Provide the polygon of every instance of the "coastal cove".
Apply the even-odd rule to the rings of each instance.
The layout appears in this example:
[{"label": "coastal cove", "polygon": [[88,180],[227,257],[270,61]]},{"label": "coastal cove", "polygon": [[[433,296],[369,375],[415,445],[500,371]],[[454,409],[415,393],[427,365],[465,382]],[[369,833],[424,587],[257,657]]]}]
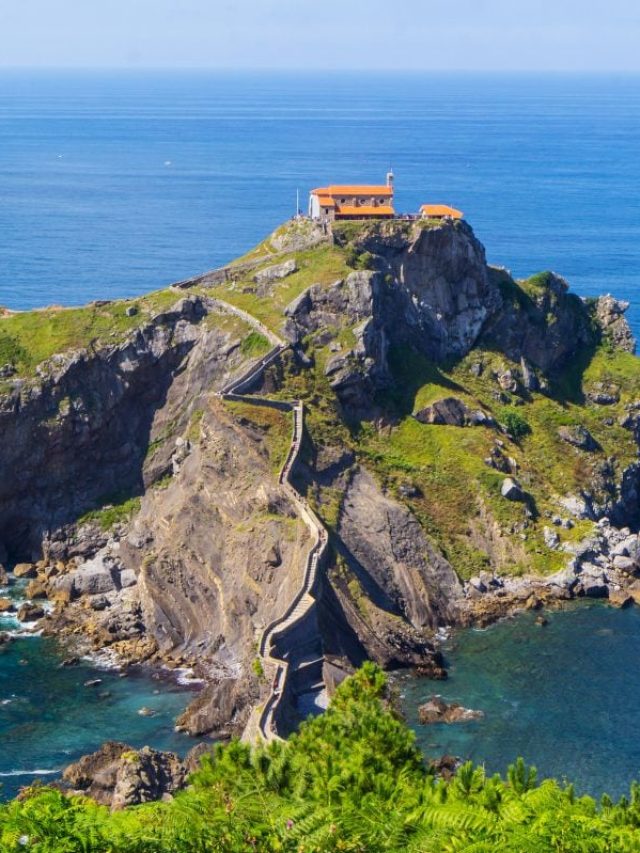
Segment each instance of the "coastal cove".
[{"label": "coastal cove", "polygon": [[[199,741],[174,731],[175,720],[194,696],[194,688],[181,685],[172,673],[160,670],[143,672],[138,668],[132,667],[123,678],[123,671],[83,659],[65,667],[62,662],[69,660],[70,651],[53,639],[32,635],[10,615],[0,616],[0,632],[7,632],[11,639],[0,646],[0,801],[14,797],[20,788],[37,780],[45,783],[58,778],[65,767],[85,754],[96,749],[106,740],[124,741],[133,747],[148,745],[183,755]],[[12,592],[20,600],[19,594],[13,586]],[[7,595],[6,587],[0,595]]]},{"label": "coastal cove", "polygon": [[[542,627],[536,623],[536,614],[529,612],[501,621],[487,629],[457,630],[442,647],[450,678],[441,683],[403,675],[397,682],[403,697],[402,704],[407,720],[416,733],[419,746],[428,757],[450,754],[484,764],[488,774],[501,771],[519,755],[538,768],[538,778],[554,777],[575,783],[577,793],[599,797],[604,791],[615,797],[628,793],[630,781],[640,778],[640,745],[636,736],[640,719],[640,684],[637,677],[637,657],[640,646],[640,609],[635,607],[619,610],[598,602],[568,603],[563,610],[544,612],[549,624]],[[485,714],[481,719],[463,723],[420,725],[417,708],[435,694]]]}]

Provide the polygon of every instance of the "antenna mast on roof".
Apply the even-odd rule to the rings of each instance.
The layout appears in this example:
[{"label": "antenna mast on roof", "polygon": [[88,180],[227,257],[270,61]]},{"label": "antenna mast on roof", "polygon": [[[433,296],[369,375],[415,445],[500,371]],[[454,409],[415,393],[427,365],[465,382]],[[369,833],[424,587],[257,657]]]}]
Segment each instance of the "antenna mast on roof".
[{"label": "antenna mast on roof", "polygon": [[386,176],[386,183],[387,187],[393,187],[394,183],[394,175],[392,167],[390,166]]}]

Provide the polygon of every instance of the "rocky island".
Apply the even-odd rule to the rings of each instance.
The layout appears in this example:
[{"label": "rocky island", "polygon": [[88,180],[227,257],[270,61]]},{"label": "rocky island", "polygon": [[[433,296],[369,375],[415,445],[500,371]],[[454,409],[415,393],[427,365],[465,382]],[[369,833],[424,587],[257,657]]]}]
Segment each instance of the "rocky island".
[{"label": "rocky island", "polygon": [[444,626],[484,624],[519,609],[550,606],[577,596],[603,597],[620,606],[639,601],[640,376],[623,304],[609,296],[587,301],[573,294],[560,276],[549,272],[521,281],[486,262],[484,249],[465,221],[335,222],[330,236],[304,218],[283,225],[247,256],[223,268],[136,300],[4,315],[0,322],[0,560],[10,573],[28,579],[24,620],[67,642],[70,656],[91,652],[119,662],[186,668],[206,684],[177,724],[192,734],[258,734],[269,703],[278,697],[267,734],[286,734],[297,727],[304,697],[335,686],[367,659],[389,668],[412,667],[436,678],[445,677],[436,634]]}]

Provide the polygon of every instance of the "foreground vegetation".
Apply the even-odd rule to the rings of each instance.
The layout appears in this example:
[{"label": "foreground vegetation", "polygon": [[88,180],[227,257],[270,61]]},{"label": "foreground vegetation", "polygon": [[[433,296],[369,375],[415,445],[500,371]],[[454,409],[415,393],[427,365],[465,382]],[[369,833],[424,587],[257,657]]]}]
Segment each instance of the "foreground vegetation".
[{"label": "foreground vegetation", "polygon": [[170,802],[149,804],[114,813],[84,798],[66,796],[52,788],[30,789],[22,800],[0,806],[0,850],[9,852],[22,850],[97,853],[162,853],[172,851],[280,851],[307,853],[314,851],[440,851],[468,853],[566,851],[621,853],[640,850],[640,786],[632,785],[631,796],[615,804],[605,796],[598,805],[591,797],[578,797],[572,787],[549,780],[537,783],[535,770],[518,761],[508,769],[506,778],[488,777],[482,768],[465,763],[450,782],[438,781],[415,746],[413,734],[390,709],[387,702],[388,687],[384,674],[374,665],[368,664],[339,688],[327,713],[307,723],[289,741],[255,749],[234,741],[205,757],[189,788]]}]

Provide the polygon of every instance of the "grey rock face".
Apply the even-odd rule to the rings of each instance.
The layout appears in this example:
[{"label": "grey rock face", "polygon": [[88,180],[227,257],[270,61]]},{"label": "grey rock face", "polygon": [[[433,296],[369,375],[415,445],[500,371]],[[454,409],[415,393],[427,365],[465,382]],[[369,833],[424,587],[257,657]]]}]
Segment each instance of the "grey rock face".
[{"label": "grey rock face", "polygon": [[523,355],[520,360],[523,384],[527,391],[536,391],[540,389],[540,384],[534,370],[531,365]]},{"label": "grey rock face", "polygon": [[259,271],[254,275],[253,280],[260,286],[266,285],[278,280],[285,278],[295,272],[298,268],[295,259],[290,259],[280,264],[272,265]]},{"label": "grey rock face", "polygon": [[624,315],[629,307],[629,302],[618,300],[610,295],[605,295],[598,298],[596,309],[597,318],[604,332],[612,341],[617,348],[635,354],[636,344]]},{"label": "grey rock face", "polygon": [[526,499],[526,495],[524,491],[517,481],[510,477],[507,477],[503,482],[501,488],[501,493],[504,498],[513,501],[523,501]]},{"label": "grey rock face", "polygon": [[85,511],[103,503],[109,495],[142,491],[144,484],[143,466],[156,411],[162,407],[175,373],[199,340],[216,340],[219,346],[224,340],[199,328],[200,321],[207,313],[206,300],[190,296],[134,331],[122,345],[101,347],[92,352],[82,350],[54,357],[40,367],[40,379],[0,398],[0,428],[4,439],[0,459],[0,541],[17,557],[39,556],[44,535],[79,517]]},{"label": "grey rock face", "polygon": [[546,373],[561,367],[582,346],[593,341],[593,333],[587,308],[577,296],[568,292],[568,286],[565,280],[553,273],[547,274],[544,285],[525,297],[505,272],[493,271],[493,278],[503,281],[503,290],[507,295],[499,309],[493,312],[484,329],[481,338],[482,345],[499,350],[515,361],[523,360],[529,367],[529,376],[532,366]]},{"label": "grey rock face", "polygon": [[589,502],[584,495],[568,495],[563,497],[559,501],[563,508],[573,516],[579,519],[594,519],[593,510]]},{"label": "grey rock face", "polygon": [[470,410],[460,399],[450,397],[435,402],[416,413],[415,417],[420,423],[431,424],[451,425],[460,427],[481,425],[486,426],[495,426],[494,419],[481,410]]},{"label": "grey rock face", "polygon": [[546,545],[550,548],[554,549],[558,547],[559,543],[559,536],[556,530],[549,527],[545,527],[543,531],[543,535]]},{"label": "grey rock face", "polygon": [[416,229],[408,235],[401,251],[397,245],[386,245],[383,238],[365,240],[363,248],[381,255],[394,280],[385,288],[384,309],[388,322],[389,335],[400,343],[409,340],[431,357],[438,359],[465,355],[475,343],[486,321],[501,305],[500,291],[488,278],[484,249],[466,224],[424,230]]},{"label": "grey rock face", "polygon": [[251,679],[241,678],[222,678],[208,684],[177,721],[178,727],[194,737],[212,731],[229,734],[241,731],[253,702],[258,698],[258,689]]},{"label": "grey rock face", "polygon": [[461,585],[452,567],[428,540],[418,522],[406,508],[381,494],[374,481],[367,472],[359,471],[354,477],[346,493],[339,528],[340,537],[353,558],[380,591],[382,598],[378,600],[393,612],[403,613],[414,627],[433,626],[450,620],[455,609],[455,603],[462,591]]},{"label": "grey rock face", "polygon": [[561,439],[575,447],[585,451],[593,451],[598,449],[598,444],[588,430],[583,425],[577,425],[573,426],[561,426],[558,430],[558,434]]},{"label": "grey rock face", "polygon": [[325,373],[331,380],[331,386],[343,404],[353,409],[370,409],[375,389],[387,385],[390,379],[387,357],[389,343],[385,325],[381,320],[379,303],[381,284],[380,275],[369,271],[352,272],[345,280],[339,280],[325,290],[315,284],[294,300],[285,310],[288,320],[285,326],[285,335],[295,344],[305,335],[322,330],[330,336],[337,333],[346,317],[357,324],[353,330],[357,341],[352,348],[338,351],[327,363]]},{"label": "grey rock face", "polygon": [[147,747],[137,750],[123,743],[108,741],[96,752],[82,757],[79,761],[67,767],[63,774],[63,782],[76,792],[91,797],[99,803],[117,810],[130,806],[165,798],[183,787],[185,780],[185,766],[174,753],[162,752]]}]

